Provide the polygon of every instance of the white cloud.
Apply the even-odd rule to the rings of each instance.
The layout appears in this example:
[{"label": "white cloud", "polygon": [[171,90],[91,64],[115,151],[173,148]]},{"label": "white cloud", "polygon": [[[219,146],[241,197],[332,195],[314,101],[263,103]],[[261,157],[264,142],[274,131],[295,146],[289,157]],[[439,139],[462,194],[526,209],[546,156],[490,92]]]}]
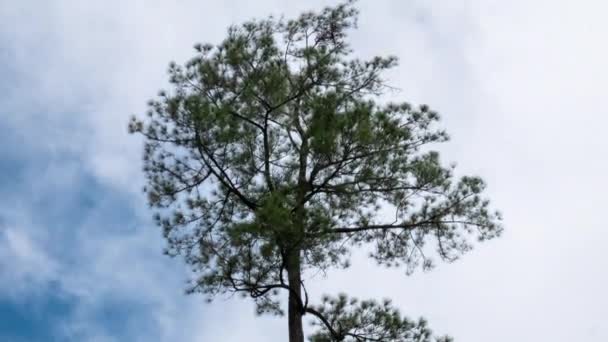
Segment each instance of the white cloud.
[{"label": "white cloud", "polygon": [[[607,340],[608,330],[601,319],[607,316],[608,298],[601,290],[608,286],[607,259],[600,253],[608,240],[602,215],[603,195],[608,189],[605,132],[606,110],[602,105],[608,80],[607,50],[602,43],[608,28],[603,16],[607,6],[600,1],[491,1],[439,2],[361,1],[361,29],[354,34],[354,45],[362,55],[392,53],[401,57],[401,66],[389,75],[392,82],[402,89],[396,98],[428,103],[443,114],[444,123],[455,139],[445,149],[445,159],[458,161],[462,171],[479,173],[489,180],[492,197],[506,215],[506,236],[479,248],[454,265],[442,265],[432,273],[409,278],[361,263],[347,273],[338,273],[315,287],[315,291],[350,291],[368,297],[392,297],[411,315],[426,314],[437,331],[451,333],[462,341]],[[67,1],[36,3],[28,1],[0,4],[0,38],[10,51],[16,86],[1,102],[15,113],[8,117],[13,126],[60,149],[78,152],[87,168],[107,184],[136,193],[140,187],[138,139],[127,136],[125,125],[130,114],[143,112],[145,102],[165,83],[165,66],[169,60],[182,61],[190,57],[193,42],[220,40],[228,24],[268,13],[294,14],[324,2],[299,3],[229,1],[221,5],[192,1],[79,2]],[[167,282],[163,272],[179,261],[154,262],[139,253],[161,253],[155,233],[148,232],[129,238],[98,236],[99,241],[85,240],[89,249],[82,261],[94,270],[91,280],[110,286],[106,278],[128,293],[137,291],[162,303],[159,317],[170,332],[188,328],[187,340],[267,340],[264,332],[284,328],[282,321],[254,319],[251,308],[238,302],[207,307],[191,297],[177,303],[195,303],[184,314],[173,300],[180,297],[178,279]],[[136,274],[120,261],[126,258],[145,262]]]},{"label": "white cloud", "polygon": [[4,227],[0,226],[0,288],[10,297],[15,298],[25,293],[36,294],[44,291],[39,288],[44,287],[50,282],[55,280],[58,265],[46,255],[44,248],[21,230],[11,227]]}]

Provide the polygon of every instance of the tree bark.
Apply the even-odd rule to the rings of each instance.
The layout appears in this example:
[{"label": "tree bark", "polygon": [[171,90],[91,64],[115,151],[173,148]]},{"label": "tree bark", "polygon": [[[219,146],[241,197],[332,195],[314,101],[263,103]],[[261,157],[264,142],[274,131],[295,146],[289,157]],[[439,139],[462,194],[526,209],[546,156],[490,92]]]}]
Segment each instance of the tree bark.
[{"label": "tree bark", "polygon": [[290,289],[289,293],[288,310],[289,342],[304,342],[304,336],[302,320],[303,316],[302,307],[301,280],[300,252],[297,248],[288,258],[287,268],[288,280]]},{"label": "tree bark", "polygon": [[308,183],[306,178],[308,159],[308,139],[307,134],[300,124],[299,111],[300,110],[296,109],[295,125],[302,140],[299,153],[298,191],[296,198],[296,205],[294,213],[294,235],[293,233],[290,249],[287,256],[287,265],[288,281],[290,289],[289,293],[288,312],[289,342],[304,342],[304,335],[302,321],[304,310],[302,299],[301,258],[301,247],[300,243],[304,236],[305,228],[304,224],[305,220],[305,211],[303,199],[305,198]]}]

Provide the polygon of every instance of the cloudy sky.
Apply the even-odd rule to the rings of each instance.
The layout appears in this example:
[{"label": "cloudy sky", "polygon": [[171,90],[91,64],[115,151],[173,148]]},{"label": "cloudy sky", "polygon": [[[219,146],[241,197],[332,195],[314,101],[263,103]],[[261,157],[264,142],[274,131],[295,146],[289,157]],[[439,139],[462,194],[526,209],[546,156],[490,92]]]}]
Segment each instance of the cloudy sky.
[{"label": "cloudy sky", "polygon": [[[452,141],[442,148],[445,160],[458,162],[460,171],[482,175],[490,184],[489,195],[505,217],[505,236],[480,246],[457,262],[408,277],[400,271],[378,269],[366,260],[357,260],[355,268],[316,279],[313,293],[345,291],[364,298],[390,297],[410,317],[426,316],[437,333],[448,333],[463,342],[608,341],[608,258],[604,254],[608,241],[604,214],[608,189],[608,111],[604,105],[608,89],[607,4],[599,0],[517,0],[509,1],[487,0],[360,0],[360,26],[352,35],[353,46],[360,55],[393,54],[400,57],[401,65],[388,76],[391,84],[401,89],[394,97],[416,103],[428,103],[442,114],[444,127],[451,133]],[[269,14],[293,16],[335,1],[213,1],[199,0],[155,1],[0,0],[0,341],[285,341],[286,323],[279,319],[254,317],[252,305],[244,300],[225,298],[208,305],[200,297],[183,295],[187,273],[181,260],[163,257],[161,233],[152,224],[140,191],[143,181],[140,170],[141,140],[126,133],[129,115],[143,113],[146,101],[166,84],[166,66],[170,60],[182,62],[192,56],[194,42],[219,42],[229,24]]]}]

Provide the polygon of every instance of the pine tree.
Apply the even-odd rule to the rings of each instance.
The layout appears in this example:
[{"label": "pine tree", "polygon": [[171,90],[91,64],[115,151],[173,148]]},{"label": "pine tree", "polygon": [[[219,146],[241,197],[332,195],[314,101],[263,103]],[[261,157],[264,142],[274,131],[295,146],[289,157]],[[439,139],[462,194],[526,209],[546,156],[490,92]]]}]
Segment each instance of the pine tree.
[{"label": "pine tree", "polygon": [[453,167],[443,166],[432,144],[448,141],[447,133],[437,128],[438,114],[425,105],[415,107],[407,103],[381,103],[379,97],[388,89],[381,74],[398,63],[396,57],[376,57],[366,61],[354,58],[347,42],[347,32],[356,26],[358,12],[351,1],[321,11],[305,13],[293,20],[264,19],[230,27],[226,39],[217,45],[196,45],[196,56],[182,66],[171,63],[169,69],[171,87],[149,103],[148,119],[131,119],[129,130],[144,135],[144,162],[147,197],[167,241],[167,254],[183,256],[194,273],[188,292],[205,294],[208,298],[233,291],[252,297],[258,313],[284,315],[283,295],[287,298],[289,342],[304,342],[303,316],[310,317],[318,330],[309,336],[312,341],[439,341],[431,333],[424,319],[414,321],[402,316],[389,302],[359,301],[342,294],[317,301],[307,296],[305,275],[314,271],[348,267],[352,250],[371,250],[370,257],[384,267],[402,267],[409,273],[418,268],[430,269],[433,257],[450,262],[471,248],[474,241],[497,237],[502,230],[499,213],[490,210],[488,201],[483,197],[484,183],[479,177],[455,177]]}]

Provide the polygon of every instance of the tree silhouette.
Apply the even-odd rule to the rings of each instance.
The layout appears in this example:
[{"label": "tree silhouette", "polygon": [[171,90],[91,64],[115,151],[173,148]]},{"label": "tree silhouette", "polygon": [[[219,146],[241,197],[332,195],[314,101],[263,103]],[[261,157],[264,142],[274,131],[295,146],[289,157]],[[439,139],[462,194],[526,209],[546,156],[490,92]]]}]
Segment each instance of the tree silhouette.
[{"label": "tree silhouette", "polygon": [[474,239],[484,240],[501,234],[500,217],[481,196],[485,183],[478,177],[455,178],[452,167],[444,167],[430,145],[447,141],[447,133],[435,127],[439,116],[426,105],[415,107],[405,103],[380,104],[379,97],[388,89],[382,78],[383,72],[397,64],[396,57],[376,57],[369,60],[355,59],[346,40],[348,31],[355,26],[358,12],[351,1],[316,12],[305,13],[295,20],[254,20],[229,28],[227,38],[218,45],[196,45],[197,55],[183,66],[172,63],[169,68],[171,91],[161,91],[157,99],[151,101],[147,119],[132,118],[129,129],[145,136],[144,166],[149,204],[156,209],[155,217],[168,243],[167,254],[184,256],[195,274],[188,292],[201,292],[210,298],[228,292],[244,293],[254,299],[258,313],[284,314],[281,296],[287,296],[289,342],[304,342],[303,315],[311,316],[318,331],[310,336],[311,341],[430,341],[434,339],[424,320],[413,321],[403,317],[389,302],[357,301],[342,294],[314,305],[305,288],[305,275],[312,271],[347,267],[352,250],[369,247],[371,257],[381,266],[404,267],[409,274],[418,267],[430,268],[434,256],[450,262],[471,248]]}]

